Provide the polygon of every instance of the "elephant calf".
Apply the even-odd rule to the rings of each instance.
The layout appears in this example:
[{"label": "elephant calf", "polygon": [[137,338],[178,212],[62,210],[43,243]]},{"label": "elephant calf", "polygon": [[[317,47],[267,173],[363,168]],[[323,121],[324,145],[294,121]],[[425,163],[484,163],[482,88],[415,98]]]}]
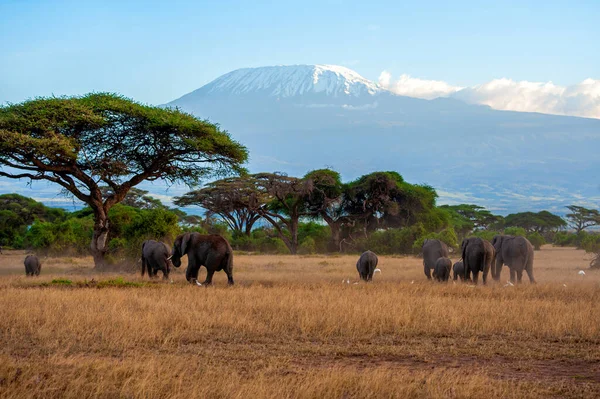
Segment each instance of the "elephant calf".
[{"label": "elephant calf", "polygon": [[163,279],[168,279],[171,268],[171,259],[170,250],[166,244],[152,240],[143,241],[142,248],[142,269],[141,273],[143,277],[147,267],[149,278],[156,277],[159,270],[162,271]]},{"label": "elephant calf", "polygon": [[356,266],[361,280],[367,281],[371,281],[376,267],[378,263],[378,257],[373,251],[367,251],[362,254],[357,262]]},{"label": "elephant calf", "polygon": [[445,257],[439,257],[436,261],[433,272],[433,277],[436,281],[440,281],[444,282],[448,281],[450,275],[450,271],[452,266],[452,262],[449,258]]},{"label": "elephant calf", "polygon": [[456,281],[459,277],[461,281],[464,281],[464,265],[463,261],[459,261],[453,264],[453,280]]},{"label": "elephant calf", "polygon": [[27,255],[24,261],[25,270],[27,276],[37,276],[40,274],[41,270],[41,264],[37,256],[35,255]]}]

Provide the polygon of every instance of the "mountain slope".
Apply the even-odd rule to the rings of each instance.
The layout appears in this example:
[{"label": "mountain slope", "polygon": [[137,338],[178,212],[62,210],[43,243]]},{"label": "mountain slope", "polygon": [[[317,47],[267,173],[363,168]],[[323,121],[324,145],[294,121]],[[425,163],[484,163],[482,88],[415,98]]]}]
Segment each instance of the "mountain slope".
[{"label": "mountain slope", "polygon": [[432,184],[441,194],[441,202],[475,202],[504,213],[522,209],[559,209],[573,202],[596,207],[600,201],[600,190],[596,175],[600,165],[596,152],[600,142],[600,120],[493,110],[486,106],[470,105],[456,99],[423,100],[394,95],[350,70],[342,67],[314,65],[310,66],[270,67],[237,70],[223,76],[195,91],[168,104],[219,123],[250,149],[252,171],[283,171],[300,176],[310,169],[333,166],[348,180],[375,170],[398,170],[408,181]]}]

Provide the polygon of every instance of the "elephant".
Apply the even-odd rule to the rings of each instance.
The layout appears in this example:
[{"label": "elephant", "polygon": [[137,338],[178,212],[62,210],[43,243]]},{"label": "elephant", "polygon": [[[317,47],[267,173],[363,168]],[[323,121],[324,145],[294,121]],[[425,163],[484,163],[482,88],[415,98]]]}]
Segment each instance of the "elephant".
[{"label": "elephant", "polygon": [[449,258],[445,257],[441,257],[436,260],[435,266],[433,272],[433,278],[438,281],[443,282],[447,282],[450,276],[450,270],[452,266],[452,262]]},{"label": "elephant", "polygon": [[463,261],[459,261],[453,264],[453,280],[456,281],[459,277],[461,281],[464,281],[465,276],[464,275],[464,263]]},{"label": "elephant", "polygon": [[223,270],[227,275],[229,285],[234,285],[233,274],[233,251],[228,241],[220,235],[204,235],[194,232],[192,233],[186,233],[177,237],[173,245],[171,261],[175,267],[180,267],[181,263],[181,257],[187,253],[188,259],[188,266],[186,272],[186,279],[191,283],[197,282],[198,273],[201,266],[205,266],[207,270],[207,275],[203,284],[208,285],[212,284],[213,273]]},{"label": "elephant", "polygon": [[[487,284],[487,276],[494,261],[495,251],[493,246],[486,240],[476,237],[471,237],[463,239],[461,246],[463,263],[464,265],[464,281],[468,281],[470,279],[470,275],[472,272],[474,285],[478,283],[479,272],[483,272],[483,284]],[[496,276],[495,275],[493,268],[492,269],[492,277]]]},{"label": "elephant", "polygon": [[376,267],[378,263],[378,257],[373,251],[367,251],[362,254],[357,262],[356,267],[360,277],[360,279],[368,282],[371,281]]},{"label": "elephant", "polygon": [[147,267],[149,277],[151,278],[156,277],[159,270],[162,271],[163,279],[168,279],[171,268],[171,257],[170,250],[166,244],[152,240],[143,241],[142,248],[142,255],[141,259],[142,263],[142,269],[141,273],[143,277]]},{"label": "elephant", "polygon": [[41,264],[39,258],[35,255],[27,255],[25,259],[24,260],[24,264],[27,277],[28,276],[37,276],[40,274],[41,270]]},{"label": "elephant", "polygon": [[505,263],[510,269],[510,281],[514,283],[516,273],[517,282],[521,283],[523,271],[524,269],[527,273],[531,284],[536,282],[533,275],[534,248],[530,242],[525,237],[504,235],[497,235],[492,239],[492,244],[496,251],[496,257],[494,278],[499,281],[502,267]]},{"label": "elephant", "polygon": [[424,271],[425,274],[430,281],[431,277],[431,269],[434,269],[437,259],[441,257],[449,257],[449,253],[447,245],[443,242],[439,240],[435,239],[426,239],[423,244],[422,248]]}]

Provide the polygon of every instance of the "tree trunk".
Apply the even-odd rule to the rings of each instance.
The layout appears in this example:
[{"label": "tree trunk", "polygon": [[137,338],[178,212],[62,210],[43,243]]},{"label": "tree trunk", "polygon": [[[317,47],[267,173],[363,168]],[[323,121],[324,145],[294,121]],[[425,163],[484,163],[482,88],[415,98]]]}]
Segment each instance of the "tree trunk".
[{"label": "tree trunk", "polygon": [[298,226],[299,220],[296,218],[291,218],[290,223],[289,225],[291,238],[290,243],[291,244],[289,249],[292,255],[296,255],[297,254],[298,244]]},{"label": "tree trunk", "polygon": [[341,252],[341,248],[340,244],[341,242],[341,229],[339,225],[339,224],[334,222],[334,223],[329,224],[330,227],[332,244],[331,248],[340,252]]},{"label": "tree trunk", "polygon": [[105,212],[97,212],[95,215],[95,220],[92,240],[90,248],[94,261],[95,266],[94,268],[99,271],[105,270],[106,266],[105,258],[106,250],[106,245],[109,229],[108,219]]}]

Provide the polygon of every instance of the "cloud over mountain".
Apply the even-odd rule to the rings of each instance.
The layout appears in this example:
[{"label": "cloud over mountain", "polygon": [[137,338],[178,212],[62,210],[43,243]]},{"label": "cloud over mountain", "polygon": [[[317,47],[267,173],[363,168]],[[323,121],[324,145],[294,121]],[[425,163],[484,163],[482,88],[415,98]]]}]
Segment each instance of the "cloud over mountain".
[{"label": "cloud over mountain", "polygon": [[402,74],[397,80],[393,81],[392,76],[389,72],[383,71],[380,75],[378,80],[381,87],[400,95],[411,97],[427,99],[432,99],[440,97],[447,97],[463,88],[458,86],[453,86],[443,81],[429,80],[414,78],[406,74]]},{"label": "cloud over mountain", "polygon": [[400,95],[426,99],[431,99],[441,97],[453,97],[469,103],[487,105],[494,109],[524,112],[536,112],[549,114],[577,116],[600,118],[600,80],[588,79],[571,86],[560,86],[552,83],[520,81],[505,78],[492,80],[484,84],[463,88],[441,81],[420,79],[404,74],[394,81],[389,72],[383,71],[379,78],[379,86]]}]

